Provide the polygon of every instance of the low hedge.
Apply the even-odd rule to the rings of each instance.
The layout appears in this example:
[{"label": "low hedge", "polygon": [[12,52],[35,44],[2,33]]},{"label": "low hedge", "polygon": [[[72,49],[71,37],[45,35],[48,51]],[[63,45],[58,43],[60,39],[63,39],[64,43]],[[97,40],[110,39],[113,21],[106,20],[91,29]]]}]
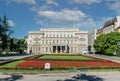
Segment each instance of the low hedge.
[{"label": "low hedge", "polygon": [[[99,67],[69,67],[65,66],[67,67],[63,67],[53,66],[55,67],[51,67],[50,70],[95,70],[96,69],[97,70],[104,69],[108,70],[106,69],[120,69],[120,67],[112,67],[114,66],[110,67],[101,67],[103,66]],[[7,67],[4,67],[0,68],[0,70],[44,70],[44,67],[17,67],[13,68]]]}]

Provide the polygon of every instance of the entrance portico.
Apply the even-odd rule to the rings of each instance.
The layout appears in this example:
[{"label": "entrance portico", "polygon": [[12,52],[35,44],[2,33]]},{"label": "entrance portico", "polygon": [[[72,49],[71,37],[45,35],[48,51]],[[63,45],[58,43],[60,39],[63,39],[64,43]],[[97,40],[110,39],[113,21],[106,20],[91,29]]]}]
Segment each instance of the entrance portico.
[{"label": "entrance portico", "polygon": [[53,53],[68,53],[69,51],[68,45],[55,45],[57,46],[53,46]]}]

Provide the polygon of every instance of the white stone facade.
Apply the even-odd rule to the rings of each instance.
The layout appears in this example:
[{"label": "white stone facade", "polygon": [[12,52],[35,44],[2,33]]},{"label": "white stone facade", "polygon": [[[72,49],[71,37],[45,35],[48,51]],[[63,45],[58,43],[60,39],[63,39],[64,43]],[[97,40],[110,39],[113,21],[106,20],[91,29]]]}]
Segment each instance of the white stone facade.
[{"label": "white stone facade", "polygon": [[81,31],[77,28],[44,28],[40,29],[40,31],[33,31],[29,32],[29,33],[26,39],[28,45],[27,48],[27,53],[37,53],[44,54],[59,53],[75,53],[77,54],[81,52],[81,50],[89,48],[88,47],[88,31]]}]

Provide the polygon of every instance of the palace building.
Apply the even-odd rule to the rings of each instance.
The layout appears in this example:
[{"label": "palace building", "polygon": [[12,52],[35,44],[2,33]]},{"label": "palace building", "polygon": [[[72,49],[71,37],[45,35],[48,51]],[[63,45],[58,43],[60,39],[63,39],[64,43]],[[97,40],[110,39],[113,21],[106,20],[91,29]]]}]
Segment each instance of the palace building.
[{"label": "palace building", "polygon": [[86,50],[88,47],[88,31],[83,31],[78,29],[80,28],[41,28],[40,30],[36,31],[30,31],[26,39],[28,45],[27,48],[27,53],[35,53],[46,54],[61,53],[73,53],[76,54],[74,53],[78,54],[81,53],[82,50]]}]

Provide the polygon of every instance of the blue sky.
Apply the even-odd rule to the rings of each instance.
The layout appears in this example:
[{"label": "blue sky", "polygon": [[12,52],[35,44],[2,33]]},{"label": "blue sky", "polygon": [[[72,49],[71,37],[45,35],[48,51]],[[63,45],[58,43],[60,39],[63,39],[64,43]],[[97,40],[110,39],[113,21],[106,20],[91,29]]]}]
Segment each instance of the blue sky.
[{"label": "blue sky", "polygon": [[41,28],[54,27],[74,27],[79,28],[82,30],[88,30],[90,31],[96,28],[97,29],[101,28],[105,22],[106,21],[119,15],[120,15],[120,0],[0,0],[0,17],[3,17],[5,13],[9,21],[9,24],[14,32],[12,36],[12,37],[21,38],[22,38],[27,35],[29,31],[38,30]]}]

